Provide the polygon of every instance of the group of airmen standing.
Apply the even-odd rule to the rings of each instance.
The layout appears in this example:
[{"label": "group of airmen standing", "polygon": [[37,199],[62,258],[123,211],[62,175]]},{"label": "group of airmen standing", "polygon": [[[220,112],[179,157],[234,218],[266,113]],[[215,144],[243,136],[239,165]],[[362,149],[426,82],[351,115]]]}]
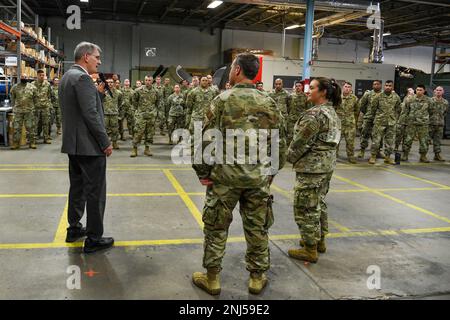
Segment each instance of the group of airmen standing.
[{"label": "group of airmen standing", "polygon": [[58,99],[58,87],[59,79],[55,78],[52,85],[45,78],[45,70],[38,70],[37,75],[37,80],[31,81],[23,77],[20,83],[16,84],[11,88],[10,95],[13,108],[14,116],[13,126],[14,130],[13,139],[11,146],[12,151],[20,148],[22,132],[22,127],[25,127],[27,134],[27,140],[29,148],[33,149],[37,149],[36,142],[42,132],[44,144],[52,144],[51,133],[51,127],[55,121],[57,129],[57,134],[61,135],[61,114]]},{"label": "group of airmen standing", "polygon": [[138,79],[133,90],[129,79],[125,79],[122,87],[120,80],[114,77],[106,80],[111,90],[111,95],[106,93],[103,103],[105,119],[105,126],[112,143],[113,149],[119,149],[118,140],[125,141],[124,132],[124,120],[126,120],[128,131],[132,138],[133,142],[131,157],[138,157],[138,146],[144,141],[145,148],[144,155],[153,156],[149,145],[153,144],[156,128],[159,127],[160,133],[164,136],[167,130],[169,143],[173,145],[172,136],[173,130],[186,128],[193,132],[193,125],[195,121],[202,121],[206,110],[212,101],[220,92],[217,86],[212,84],[213,77],[209,75],[201,78],[194,76],[191,84],[185,79],[179,84],[172,85],[170,78],[165,78],[163,84],[160,76],[154,78],[148,74],[143,83]]}]

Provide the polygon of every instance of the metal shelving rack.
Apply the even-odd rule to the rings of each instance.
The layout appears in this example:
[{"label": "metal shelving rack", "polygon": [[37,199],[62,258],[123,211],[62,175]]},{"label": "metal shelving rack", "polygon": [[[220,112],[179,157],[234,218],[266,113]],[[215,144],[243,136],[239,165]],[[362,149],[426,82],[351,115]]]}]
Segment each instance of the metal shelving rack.
[{"label": "metal shelving rack", "polygon": [[[64,59],[64,55],[53,47],[49,45],[51,40],[51,29],[48,27],[47,34],[47,43],[30,33],[24,28],[22,26],[22,0],[17,0],[16,11],[16,18],[14,21],[17,27],[11,27],[7,22],[0,21],[0,39],[10,39],[16,41],[16,51],[0,51],[0,61],[5,59],[9,56],[13,56],[17,57],[17,71],[15,76],[11,76],[11,84],[20,82],[22,72],[21,67],[22,61],[26,61],[29,66],[35,69],[41,69],[45,68],[49,77],[52,67],[55,71],[55,76],[61,77],[62,67],[62,60]],[[29,46],[33,46],[37,52],[44,50],[45,56],[49,58],[53,57],[57,63],[53,64],[30,55],[21,51],[21,42]],[[39,24],[39,17],[35,15],[34,30],[37,35]]]}]

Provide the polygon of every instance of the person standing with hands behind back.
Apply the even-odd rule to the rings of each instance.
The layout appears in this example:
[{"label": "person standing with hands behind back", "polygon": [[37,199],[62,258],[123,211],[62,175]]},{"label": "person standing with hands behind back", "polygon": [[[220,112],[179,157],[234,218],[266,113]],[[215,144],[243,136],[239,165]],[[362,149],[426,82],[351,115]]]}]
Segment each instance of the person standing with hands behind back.
[{"label": "person standing with hands behind back", "polygon": [[[101,63],[100,57],[101,49],[96,45],[85,41],[76,46],[74,54],[75,65],[70,68],[62,78],[59,91],[59,98],[62,115],[63,129],[63,139],[61,152],[68,154],[69,162],[70,189],[68,203],[68,224],[66,242],[74,242],[87,235],[84,245],[84,253],[90,253],[111,247],[114,242],[114,238],[103,238],[103,220],[106,201],[106,158],[112,154],[112,147],[105,129],[104,118],[101,96],[105,93],[105,83],[99,84],[96,89],[90,75],[98,72],[97,68]],[[86,208],[87,214],[87,229],[83,228],[80,222]]]},{"label": "person standing with hands behind back", "polygon": [[341,135],[341,122],[335,111],[335,107],[339,106],[342,102],[340,87],[334,80],[320,77],[312,80],[308,99],[314,106],[306,111],[298,120],[294,129],[294,138],[289,147],[287,161],[293,164],[296,175],[294,206],[294,212],[295,220],[300,230],[302,240],[300,244],[304,249],[290,249],[288,253],[290,257],[301,260],[314,263],[318,261],[318,252],[324,253],[326,251],[325,240],[328,230],[327,206],[324,200],[329,188],[331,178],[336,165],[336,151]]}]

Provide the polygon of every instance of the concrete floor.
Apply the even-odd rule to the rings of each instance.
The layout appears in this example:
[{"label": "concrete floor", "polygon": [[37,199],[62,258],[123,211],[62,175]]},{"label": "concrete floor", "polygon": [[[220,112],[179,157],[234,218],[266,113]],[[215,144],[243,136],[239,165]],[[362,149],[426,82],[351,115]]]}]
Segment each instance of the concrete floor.
[{"label": "concrete floor", "polygon": [[[217,298],[212,298],[192,285],[190,280],[192,272],[201,270],[202,232],[199,223],[204,191],[190,166],[174,166],[170,160],[170,147],[165,144],[166,137],[157,137],[153,157],[129,158],[130,140],[121,143],[121,150],[115,151],[108,163],[108,199],[105,220],[105,235],[116,237],[116,247],[106,252],[89,255],[81,254],[81,243],[69,246],[64,244],[66,199],[68,187],[67,157],[59,152],[61,139],[57,137],[52,145],[39,145],[37,152],[26,149],[14,152],[0,147],[0,299],[344,299],[387,299],[391,298],[450,299],[450,184],[449,179],[450,163],[417,164],[417,142],[414,147],[410,162],[399,166],[385,166],[380,159],[376,166],[369,166],[366,161],[351,166],[343,159],[339,162],[327,200],[331,220],[327,254],[321,255],[318,264],[306,264],[290,259],[285,251],[298,243],[299,235],[292,214],[292,192],[294,173],[287,167],[277,177],[273,186],[275,219],[270,242],[272,267],[268,274],[270,283],[261,296],[248,295],[244,257],[245,245],[239,213],[236,209],[222,274],[222,294]],[[81,289],[69,290],[66,285],[68,277],[67,267],[77,265],[81,272]],[[379,266],[381,289],[368,289],[368,266]],[[450,160],[450,143],[445,140],[444,156]]]}]

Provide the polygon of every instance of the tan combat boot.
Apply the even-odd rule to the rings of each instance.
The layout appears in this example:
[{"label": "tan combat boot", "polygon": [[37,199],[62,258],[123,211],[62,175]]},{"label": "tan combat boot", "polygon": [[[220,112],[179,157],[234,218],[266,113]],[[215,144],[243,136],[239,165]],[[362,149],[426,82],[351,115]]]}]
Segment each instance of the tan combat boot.
[{"label": "tan combat boot", "polygon": [[37,149],[37,147],[35,143],[30,143],[29,146],[30,149]]},{"label": "tan combat boot", "polygon": [[147,156],[152,156],[152,153],[149,146],[146,146],[145,149],[144,154]]},{"label": "tan combat boot", "polygon": [[131,157],[133,158],[138,156],[137,151],[137,147],[133,147],[132,150],[132,152],[130,156]]},{"label": "tan combat boot", "polygon": [[[320,241],[318,243],[317,247],[317,251],[320,253],[326,253],[327,248],[326,247],[325,237],[322,237]],[[303,239],[299,241],[301,247],[305,247],[305,243]]]},{"label": "tan combat boot", "polygon": [[403,152],[403,154],[401,158],[401,161],[408,161],[408,159],[409,153],[407,152]]},{"label": "tan combat boot", "polygon": [[380,150],[377,154],[377,159],[384,159],[385,157],[385,153],[384,155],[383,151]]},{"label": "tan combat boot", "polygon": [[292,258],[296,259],[313,263],[315,263],[318,261],[318,257],[317,244],[313,246],[306,245],[303,249],[292,249],[288,250],[288,255]]},{"label": "tan combat boot", "polygon": [[117,141],[115,141],[112,143],[113,149],[117,150],[120,149],[118,145]]},{"label": "tan combat boot", "polygon": [[205,291],[211,295],[216,295],[220,294],[221,290],[220,280],[219,275],[220,272],[218,268],[208,268],[207,273],[197,272],[193,273],[192,278],[193,283],[198,287]]},{"label": "tan combat boot", "polygon": [[391,156],[386,156],[384,160],[385,165],[386,164],[393,165],[395,164],[394,160],[389,157]]},{"label": "tan combat boot", "polygon": [[363,159],[365,155],[365,149],[361,149],[358,155],[359,160],[360,159]]},{"label": "tan combat boot", "polygon": [[44,144],[52,144],[52,140],[50,139],[45,139],[44,142]]},{"label": "tan combat boot", "polygon": [[13,150],[18,150],[20,148],[19,143],[14,142],[11,146],[10,149]]},{"label": "tan combat boot", "polygon": [[371,155],[370,159],[369,159],[368,163],[373,165],[374,164],[376,163],[376,157],[377,159],[376,155]]},{"label": "tan combat boot", "polygon": [[250,275],[248,286],[249,292],[253,294],[259,294],[264,289],[267,284],[268,281],[266,276],[264,272],[251,272]]},{"label": "tan combat boot", "polygon": [[440,153],[435,153],[435,155],[434,160],[437,161],[446,161],[441,157]]},{"label": "tan combat boot", "polygon": [[430,162],[427,158],[425,153],[421,153],[420,158],[420,160],[419,161],[423,163],[428,163]]},{"label": "tan combat boot", "polygon": [[354,156],[352,155],[348,157],[348,162],[352,164],[357,164],[357,162]]},{"label": "tan combat boot", "polygon": [[57,135],[61,135],[62,133],[61,128],[58,128],[57,131]]}]

